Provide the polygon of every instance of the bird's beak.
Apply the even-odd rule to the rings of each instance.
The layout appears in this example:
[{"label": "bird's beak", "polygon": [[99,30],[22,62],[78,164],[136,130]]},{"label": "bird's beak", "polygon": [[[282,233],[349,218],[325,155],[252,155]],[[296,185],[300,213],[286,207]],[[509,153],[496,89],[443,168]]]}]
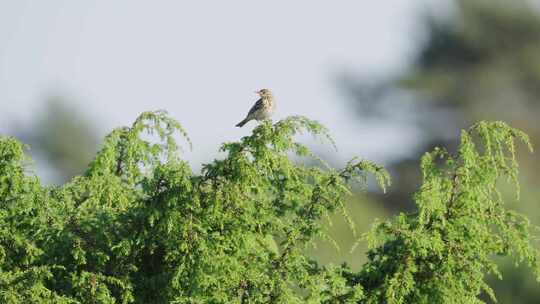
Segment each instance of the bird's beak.
[{"label": "bird's beak", "polygon": [[254,91],[254,93],[259,94],[260,94],[260,91]]}]

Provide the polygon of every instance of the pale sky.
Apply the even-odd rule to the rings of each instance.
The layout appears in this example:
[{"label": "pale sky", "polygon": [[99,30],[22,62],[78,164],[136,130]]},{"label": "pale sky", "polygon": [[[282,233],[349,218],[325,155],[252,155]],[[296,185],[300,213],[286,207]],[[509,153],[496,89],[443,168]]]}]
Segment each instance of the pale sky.
[{"label": "pale sky", "polygon": [[446,0],[318,1],[94,1],[54,0],[44,1],[0,0],[0,133],[6,133],[12,117],[31,119],[33,114],[41,109],[44,98],[54,92],[72,97],[89,117],[99,122],[102,134],[114,127],[130,124],[141,111],[166,108],[187,129],[194,143],[194,150],[185,156],[197,167],[215,156],[220,143],[237,139],[249,133],[256,123],[251,122],[241,129],[234,127],[245,115],[257,97],[252,91],[265,87],[273,90],[277,100],[276,119],[299,114],[318,120],[329,128],[338,145],[337,158],[344,160],[356,155],[380,161],[388,161],[401,154],[408,143],[419,140],[416,132],[399,125],[381,125],[371,122],[356,122],[357,118],[346,109],[345,94],[339,91],[333,79],[342,68],[353,70],[366,77],[395,73],[405,68],[415,50],[421,28],[418,18],[423,8],[443,12],[451,8]]}]

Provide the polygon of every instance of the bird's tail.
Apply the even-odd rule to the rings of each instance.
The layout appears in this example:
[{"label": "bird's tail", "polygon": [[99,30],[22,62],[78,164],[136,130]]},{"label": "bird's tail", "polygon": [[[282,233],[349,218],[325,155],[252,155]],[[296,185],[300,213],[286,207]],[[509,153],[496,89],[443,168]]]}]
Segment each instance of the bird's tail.
[{"label": "bird's tail", "polygon": [[250,119],[246,118],[240,122],[235,126],[237,127],[243,127],[249,120]]}]

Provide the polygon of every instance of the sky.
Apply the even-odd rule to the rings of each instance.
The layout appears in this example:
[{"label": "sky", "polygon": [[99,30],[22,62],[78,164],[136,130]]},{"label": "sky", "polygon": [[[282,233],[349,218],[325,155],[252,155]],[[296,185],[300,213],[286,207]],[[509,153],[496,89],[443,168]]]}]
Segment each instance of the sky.
[{"label": "sky", "polygon": [[14,120],[28,121],[43,108],[45,97],[52,95],[65,95],[83,112],[98,124],[102,136],[115,127],[130,124],[141,111],[165,109],[186,128],[194,144],[194,149],[184,155],[196,168],[214,158],[221,142],[236,140],[249,133],[256,123],[251,121],[242,129],[234,127],[245,115],[256,99],[255,90],[269,87],[275,94],[277,105],[275,120],[291,115],[303,115],[319,121],[328,127],[337,143],[336,159],[344,161],[356,155],[385,163],[404,153],[409,143],[419,140],[417,132],[407,125],[383,125],[373,121],[361,121],[347,109],[346,94],[334,83],[341,70],[353,71],[362,77],[381,77],[397,73],[408,66],[421,38],[422,26],[418,18],[424,10],[444,13],[452,8],[446,0],[322,1],[136,1],[132,0],[94,1],[51,0],[47,1],[0,0],[0,134],[14,132],[10,128]]}]

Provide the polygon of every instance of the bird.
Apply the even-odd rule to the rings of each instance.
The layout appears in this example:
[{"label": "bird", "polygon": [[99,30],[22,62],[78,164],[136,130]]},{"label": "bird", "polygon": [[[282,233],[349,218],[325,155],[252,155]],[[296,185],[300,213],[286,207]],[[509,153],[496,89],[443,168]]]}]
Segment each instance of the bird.
[{"label": "bird", "polygon": [[246,117],[241,122],[236,125],[236,127],[241,127],[249,121],[254,119],[258,121],[270,118],[274,111],[275,107],[275,103],[273,95],[269,89],[261,89],[255,92],[261,97],[259,98],[249,111]]}]

